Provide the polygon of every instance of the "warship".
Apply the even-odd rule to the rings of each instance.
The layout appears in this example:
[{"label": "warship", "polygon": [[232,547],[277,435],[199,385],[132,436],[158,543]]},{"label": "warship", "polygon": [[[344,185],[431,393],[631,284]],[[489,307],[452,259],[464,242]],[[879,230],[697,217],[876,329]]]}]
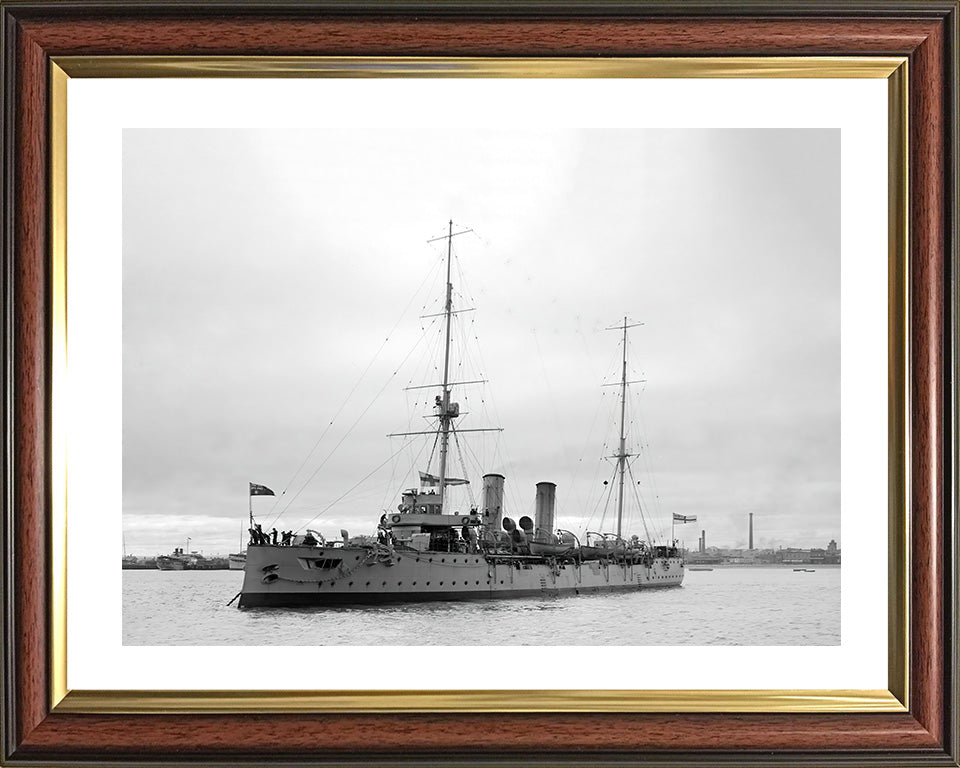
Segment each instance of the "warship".
[{"label": "warship", "polygon": [[[393,436],[427,434],[440,449],[437,472],[419,471],[419,484],[403,491],[396,511],[380,515],[376,537],[352,537],[343,529],[338,540],[329,541],[313,530],[270,537],[255,523],[251,506],[243,581],[238,608],[360,605],[405,602],[482,600],[567,595],[583,595],[658,587],[677,587],[683,583],[685,563],[675,541],[658,545],[648,536],[624,538],[622,530],[625,495],[624,480],[629,468],[624,416],[627,392],[627,320],[615,328],[623,332],[623,362],[620,382],[620,426],[615,475],[618,488],[616,532],[591,532],[581,541],[574,533],[556,527],[556,484],[549,482],[536,483],[534,517],[522,516],[515,522],[504,510],[504,475],[492,472],[483,475],[480,503],[461,513],[450,500],[449,487],[469,484],[469,479],[450,476],[450,450],[461,432],[494,431],[459,428],[460,406],[453,399],[453,387],[474,382],[451,382],[451,319],[454,314],[451,275],[452,239],[458,235],[450,221],[447,233],[437,240],[446,240],[446,284],[442,318],[446,328],[441,381],[427,386],[439,389],[430,418],[436,419],[436,427],[421,433],[397,433]],[[269,488],[250,484],[271,496]]]}]

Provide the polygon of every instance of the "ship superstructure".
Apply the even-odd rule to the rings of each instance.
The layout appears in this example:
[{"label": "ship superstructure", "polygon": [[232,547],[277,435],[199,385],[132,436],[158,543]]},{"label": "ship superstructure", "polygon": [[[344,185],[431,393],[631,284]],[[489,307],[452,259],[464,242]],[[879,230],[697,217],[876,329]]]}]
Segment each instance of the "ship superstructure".
[{"label": "ship superstructure", "polygon": [[156,557],[156,568],[164,571],[201,570],[218,570],[225,566],[221,558],[207,558],[200,552],[189,550],[189,537],[187,548],[177,547],[169,555],[160,555]]},{"label": "ship superstructure", "polygon": [[267,537],[254,524],[252,515],[239,607],[352,605],[413,601],[494,599],[569,594],[588,594],[652,587],[680,586],[684,576],[684,561],[674,542],[662,545],[635,537],[628,543],[623,537],[624,478],[628,465],[624,416],[627,382],[626,333],[631,324],[623,320],[624,358],[621,381],[620,436],[616,455],[619,480],[616,533],[588,535],[584,540],[556,526],[556,485],[550,481],[537,483],[534,518],[522,516],[516,521],[504,514],[504,475],[495,472],[483,475],[480,503],[461,511],[449,502],[448,487],[468,484],[469,478],[450,476],[450,446],[460,433],[498,431],[499,427],[459,429],[460,405],[452,399],[453,386],[479,382],[451,382],[451,319],[454,314],[451,263],[453,238],[470,230],[454,232],[452,220],[441,240],[446,240],[446,282],[443,315],[445,327],[442,381],[426,386],[438,389],[431,417],[437,420],[434,430],[396,433],[390,436],[433,436],[437,448],[438,468],[418,472],[419,485],[403,490],[396,511],[381,515],[376,537],[350,538],[345,530],[337,541],[327,541],[313,530],[280,539]]}]

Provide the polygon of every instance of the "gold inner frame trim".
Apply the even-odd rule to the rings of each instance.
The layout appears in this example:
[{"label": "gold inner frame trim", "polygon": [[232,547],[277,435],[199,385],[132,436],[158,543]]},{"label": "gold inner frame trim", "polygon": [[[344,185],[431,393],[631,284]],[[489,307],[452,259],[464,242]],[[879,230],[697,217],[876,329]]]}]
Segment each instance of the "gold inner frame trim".
[{"label": "gold inner frame trim", "polygon": [[909,302],[909,189],[908,116],[909,92],[908,63],[904,62],[888,79],[888,568],[888,684],[891,692],[909,709],[909,705],[910,589],[910,475],[911,447],[909,353],[910,335],[908,306]]},{"label": "gold inner frame trim", "polygon": [[352,57],[136,56],[63,56],[52,59],[70,77],[125,78],[314,77],[363,78],[415,77],[488,78],[516,77],[538,78],[889,78],[906,60],[901,57],[770,57],[548,58]]},{"label": "gold inner frame trim", "polygon": [[[909,687],[909,434],[907,328],[909,245],[908,216],[908,82],[906,57],[559,58],[323,57],[242,57],[70,56],[50,60],[50,229],[52,288],[51,486],[50,681],[51,707],[58,712],[82,713],[407,712],[906,712]],[[889,443],[888,690],[596,690],[396,691],[165,691],[69,690],[67,683],[67,434],[64,416],[67,349],[66,197],[67,193],[67,84],[71,77],[84,78],[474,77],[505,78],[869,78],[888,80],[888,277]]]},{"label": "gold inner frame trim", "polygon": [[50,632],[51,698],[54,704],[67,694],[67,579],[66,562],[67,540],[67,429],[65,425],[67,356],[66,272],[67,150],[67,89],[68,77],[60,67],[51,64],[49,87],[51,109],[50,138],[50,192],[51,286],[51,443],[51,499],[50,552],[51,558],[50,585],[51,591]]},{"label": "gold inner frame trim", "polygon": [[880,712],[903,711],[902,706],[889,691],[853,690],[820,691],[759,690],[514,690],[329,691],[72,691],[55,711],[73,713],[234,713],[268,712],[272,713],[389,712],[538,712],[712,712],[727,713],[760,712]]}]

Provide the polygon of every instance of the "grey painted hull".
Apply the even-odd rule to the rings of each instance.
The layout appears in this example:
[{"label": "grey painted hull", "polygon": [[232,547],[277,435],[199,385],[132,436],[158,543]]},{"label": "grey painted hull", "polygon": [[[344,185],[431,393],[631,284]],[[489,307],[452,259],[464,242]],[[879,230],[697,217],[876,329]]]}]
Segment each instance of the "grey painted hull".
[{"label": "grey painted hull", "polygon": [[366,605],[407,602],[492,600],[549,596],[594,594],[682,585],[685,568],[681,558],[658,558],[649,563],[557,562],[533,558],[512,560],[465,553],[388,551],[357,547],[295,547],[249,546],[239,604],[240,608]]}]

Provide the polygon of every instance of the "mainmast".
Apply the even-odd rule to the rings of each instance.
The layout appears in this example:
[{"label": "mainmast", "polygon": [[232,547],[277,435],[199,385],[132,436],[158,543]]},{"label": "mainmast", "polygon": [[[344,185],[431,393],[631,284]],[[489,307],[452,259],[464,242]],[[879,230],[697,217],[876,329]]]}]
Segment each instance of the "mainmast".
[{"label": "mainmast", "polygon": [[616,533],[618,537],[622,537],[622,523],[624,499],[624,484],[628,458],[634,455],[627,452],[626,447],[625,419],[626,389],[627,384],[637,382],[628,382],[626,377],[627,371],[627,328],[641,326],[642,323],[628,324],[628,320],[625,315],[623,324],[606,329],[609,330],[622,330],[623,334],[622,341],[623,347],[622,374],[620,383],[621,395],[620,433],[618,451],[611,458],[618,459],[618,472],[619,476],[618,489],[617,518],[617,528]]}]

